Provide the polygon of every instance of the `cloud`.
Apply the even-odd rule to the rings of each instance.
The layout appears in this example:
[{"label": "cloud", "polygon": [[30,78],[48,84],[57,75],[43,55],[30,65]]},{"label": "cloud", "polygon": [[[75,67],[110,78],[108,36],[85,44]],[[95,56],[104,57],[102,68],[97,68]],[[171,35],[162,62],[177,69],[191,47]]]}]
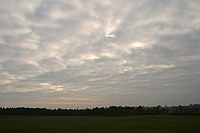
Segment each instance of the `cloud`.
[{"label": "cloud", "polygon": [[[148,105],[159,104],[185,104],[199,102],[198,96],[200,92],[198,91],[199,83],[200,39],[199,40],[200,30],[199,0],[193,0],[189,1],[183,0],[142,0],[139,2],[135,0],[110,0],[106,1],[88,0],[82,1],[78,0],[72,1],[56,0],[43,0],[25,1],[8,0],[6,1],[1,1],[0,10],[0,91],[1,95],[5,93],[5,96],[0,98],[1,103],[12,105],[23,105],[23,98],[16,103],[13,101],[24,94],[26,98],[34,93],[34,97],[24,105],[33,106],[39,104],[33,100],[40,98],[43,106],[47,106],[51,103],[62,107],[66,104],[71,103],[70,107],[81,107],[102,105],[103,106],[116,104],[127,105],[135,105],[144,104]],[[52,98],[42,99],[39,94],[45,97],[53,96]],[[11,101],[5,97],[12,93]],[[161,103],[156,102],[156,100],[161,101]],[[92,101],[90,105],[86,103]]]}]

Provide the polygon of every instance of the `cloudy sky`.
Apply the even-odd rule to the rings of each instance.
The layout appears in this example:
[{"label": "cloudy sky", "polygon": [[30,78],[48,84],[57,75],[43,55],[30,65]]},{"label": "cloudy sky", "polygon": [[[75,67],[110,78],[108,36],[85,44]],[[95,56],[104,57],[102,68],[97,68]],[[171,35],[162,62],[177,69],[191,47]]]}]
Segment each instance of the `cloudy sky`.
[{"label": "cloudy sky", "polygon": [[156,105],[174,105],[196,103],[200,103],[200,0],[194,0],[92,0],[0,0],[0,106],[10,107],[22,106],[55,108],[59,107],[66,108],[80,108],[100,106],[121,105],[123,106],[128,105],[132,106],[143,105],[147,106]]}]

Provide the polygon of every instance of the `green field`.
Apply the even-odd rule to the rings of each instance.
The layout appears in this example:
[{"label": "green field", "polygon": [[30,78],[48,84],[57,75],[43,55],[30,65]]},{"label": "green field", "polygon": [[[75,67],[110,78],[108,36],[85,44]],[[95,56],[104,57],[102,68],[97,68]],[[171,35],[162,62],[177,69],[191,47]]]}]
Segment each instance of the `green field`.
[{"label": "green field", "polygon": [[95,117],[91,116],[85,117],[51,116],[0,116],[0,133],[200,133],[200,116],[147,116],[115,117]]}]

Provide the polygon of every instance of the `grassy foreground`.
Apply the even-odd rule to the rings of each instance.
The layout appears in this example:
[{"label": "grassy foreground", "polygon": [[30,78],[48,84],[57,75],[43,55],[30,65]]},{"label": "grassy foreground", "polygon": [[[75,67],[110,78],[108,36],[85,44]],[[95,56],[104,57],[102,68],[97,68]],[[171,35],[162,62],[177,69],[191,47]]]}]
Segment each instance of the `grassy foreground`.
[{"label": "grassy foreground", "polygon": [[86,117],[82,117],[52,116],[0,116],[0,133],[196,133],[200,132],[200,116],[137,116],[115,117],[89,117],[91,116]]}]

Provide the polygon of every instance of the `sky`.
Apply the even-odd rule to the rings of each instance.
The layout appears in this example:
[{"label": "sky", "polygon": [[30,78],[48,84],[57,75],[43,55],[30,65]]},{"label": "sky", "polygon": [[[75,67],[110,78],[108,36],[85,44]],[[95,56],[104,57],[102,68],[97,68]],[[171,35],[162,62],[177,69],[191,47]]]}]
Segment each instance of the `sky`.
[{"label": "sky", "polygon": [[33,107],[62,108],[81,108],[101,106],[119,105],[124,106],[135,106],[142,105],[146,106],[163,105],[185,105],[189,104],[200,103],[200,0],[194,0],[92,0],[0,0],[0,107]]}]

